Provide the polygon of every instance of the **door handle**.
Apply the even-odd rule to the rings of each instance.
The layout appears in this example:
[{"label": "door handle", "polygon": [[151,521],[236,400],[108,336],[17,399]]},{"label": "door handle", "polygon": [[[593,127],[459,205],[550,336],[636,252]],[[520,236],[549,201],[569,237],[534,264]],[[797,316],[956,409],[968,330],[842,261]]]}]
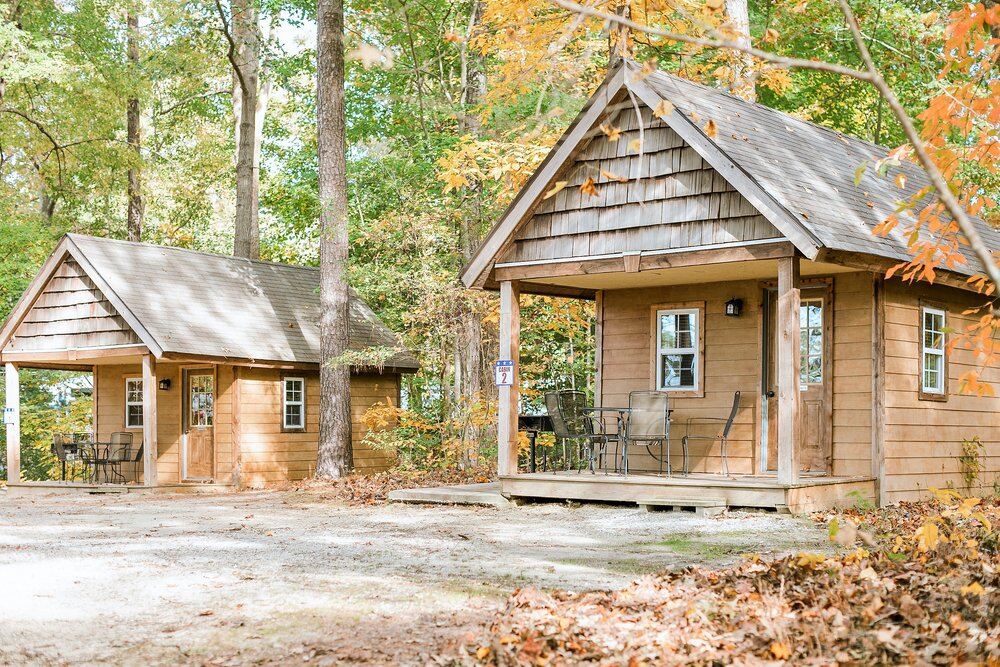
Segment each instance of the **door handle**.
[{"label": "door handle", "polygon": [[765,395],[768,399],[776,397],[775,396],[775,392],[772,390],[768,390]]}]

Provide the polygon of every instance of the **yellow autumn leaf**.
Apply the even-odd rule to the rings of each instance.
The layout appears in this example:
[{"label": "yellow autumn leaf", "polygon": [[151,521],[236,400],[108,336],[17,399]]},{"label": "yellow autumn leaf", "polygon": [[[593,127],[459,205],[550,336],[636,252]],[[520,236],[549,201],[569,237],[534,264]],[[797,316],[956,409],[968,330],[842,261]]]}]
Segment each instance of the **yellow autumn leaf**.
[{"label": "yellow autumn leaf", "polygon": [[564,189],[567,185],[567,181],[557,181],[551,189],[545,194],[544,199],[547,199],[555,195]]},{"label": "yellow autumn leaf", "polygon": [[706,0],[706,6],[713,11],[717,11],[723,8],[726,0]]},{"label": "yellow autumn leaf", "polygon": [[765,33],[763,41],[766,43],[772,43],[777,41],[780,35],[776,29],[772,28],[768,28]]},{"label": "yellow autumn leaf", "polygon": [[707,136],[711,138],[715,138],[718,134],[718,130],[715,121],[710,119],[704,127],[704,130]]},{"label": "yellow autumn leaf", "polygon": [[628,149],[632,152],[640,152],[642,147],[641,139],[636,138],[629,142]]},{"label": "yellow autumn leaf", "polygon": [[600,172],[601,175],[609,180],[618,181],[616,182],[624,183],[628,181],[628,178],[616,174],[605,169],[601,169]]},{"label": "yellow autumn leaf", "polygon": [[490,653],[492,649],[488,646],[480,646],[476,652],[477,659],[484,660]]},{"label": "yellow autumn leaf", "polygon": [[770,650],[775,659],[782,660],[788,659],[791,655],[791,650],[789,646],[782,642],[773,642],[770,647]]},{"label": "yellow autumn leaf", "polygon": [[940,539],[940,534],[937,524],[927,522],[915,532],[915,536],[918,541],[918,547],[920,551],[926,551],[935,549]]},{"label": "yellow autumn leaf", "polygon": [[907,180],[906,175],[901,172],[897,174],[895,180],[895,184],[901,189],[905,187]]},{"label": "yellow autumn leaf", "polygon": [[971,583],[960,588],[960,592],[964,595],[972,595],[981,596],[986,590],[977,582],[971,582]]},{"label": "yellow autumn leaf", "polygon": [[660,100],[654,108],[653,113],[657,118],[664,119],[674,111],[675,107],[672,103],[666,100]]},{"label": "yellow autumn leaf", "polygon": [[599,128],[606,136],[609,142],[613,142],[617,141],[620,137],[621,133],[621,129],[607,124],[601,124]]}]

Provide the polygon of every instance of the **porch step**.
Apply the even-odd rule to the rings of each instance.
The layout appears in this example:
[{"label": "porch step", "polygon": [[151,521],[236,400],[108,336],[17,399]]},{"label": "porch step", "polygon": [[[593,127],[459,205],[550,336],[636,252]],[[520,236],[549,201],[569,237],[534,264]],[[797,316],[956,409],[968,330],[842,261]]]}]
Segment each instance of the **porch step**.
[{"label": "porch step", "polygon": [[96,486],[87,490],[88,494],[121,494],[128,493],[128,488],[123,486],[111,487],[113,486]]},{"label": "porch step", "polygon": [[637,504],[648,512],[661,511],[685,511],[692,510],[696,515],[708,517],[715,516],[727,510],[727,504],[725,500],[720,498],[700,499],[667,499],[645,500]]}]

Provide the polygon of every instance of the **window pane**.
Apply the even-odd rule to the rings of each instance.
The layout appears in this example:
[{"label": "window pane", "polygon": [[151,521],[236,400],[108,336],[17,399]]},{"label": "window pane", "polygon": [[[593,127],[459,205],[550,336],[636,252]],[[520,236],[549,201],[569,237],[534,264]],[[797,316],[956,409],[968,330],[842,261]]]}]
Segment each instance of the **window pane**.
[{"label": "window pane", "polygon": [[285,425],[289,427],[298,427],[302,425],[301,413],[302,407],[301,405],[287,405],[285,409]]},{"label": "window pane", "polygon": [[663,355],[661,358],[662,388],[693,388],[695,384],[695,377],[696,367],[694,354],[674,354],[670,355]]},{"label": "window pane", "polygon": [[673,315],[662,315],[660,318],[660,335],[661,347],[665,349],[672,349],[678,347],[677,340],[676,317]]}]

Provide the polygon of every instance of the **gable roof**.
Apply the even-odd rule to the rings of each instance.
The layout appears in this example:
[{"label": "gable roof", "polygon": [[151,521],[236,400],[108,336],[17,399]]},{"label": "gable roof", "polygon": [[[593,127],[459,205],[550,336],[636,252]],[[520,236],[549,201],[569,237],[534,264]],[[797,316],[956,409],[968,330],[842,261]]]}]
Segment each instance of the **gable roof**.
[{"label": "gable roof", "polygon": [[[237,359],[262,362],[319,363],[319,269],[257,261],[174,248],[67,233],[39,276],[51,275],[68,256],[76,260],[127,323],[156,357],[172,354]],[[410,352],[401,349],[400,339],[383,324],[365,302],[351,290],[349,324],[350,349],[359,351],[378,346],[397,350],[383,365],[389,369],[416,370],[419,364]],[[35,295],[44,287],[47,277],[27,291],[0,332],[0,350],[6,345],[14,329],[30,309]]]},{"label": "gable roof", "polygon": [[[806,257],[815,260],[823,249],[861,253],[894,260],[911,259],[905,238],[898,228],[885,238],[872,235],[872,228],[896,210],[898,202],[930,184],[921,167],[906,161],[883,176],[868,168],[857,186],[853,183],[857,167],[888,156],[889,149],[865,142],[732,95],[658,71],[643,78],[636,76],[639,66],[624,60],[608,77],[533,176],[515,198],[461,275],[466,286],[484,286],[493,263],[532,213],[566,162],[596,135],[593,129],[609,115],[601,112],[617,97],[630,93],[650,109],[668,100],[675,109],[663,120],[725,178]],[[1000,249],[1000,232],[981,220],[975,220],[990,249]],[[979,270],[979,263],[968,248],[962,248],[969,263],[955,267],[957,272],[969,275]],[[906,187],[900,190],[893,180],[899,171],[906,175]],[[718,132],[709,138],[703,128],[712,119]]]}]

